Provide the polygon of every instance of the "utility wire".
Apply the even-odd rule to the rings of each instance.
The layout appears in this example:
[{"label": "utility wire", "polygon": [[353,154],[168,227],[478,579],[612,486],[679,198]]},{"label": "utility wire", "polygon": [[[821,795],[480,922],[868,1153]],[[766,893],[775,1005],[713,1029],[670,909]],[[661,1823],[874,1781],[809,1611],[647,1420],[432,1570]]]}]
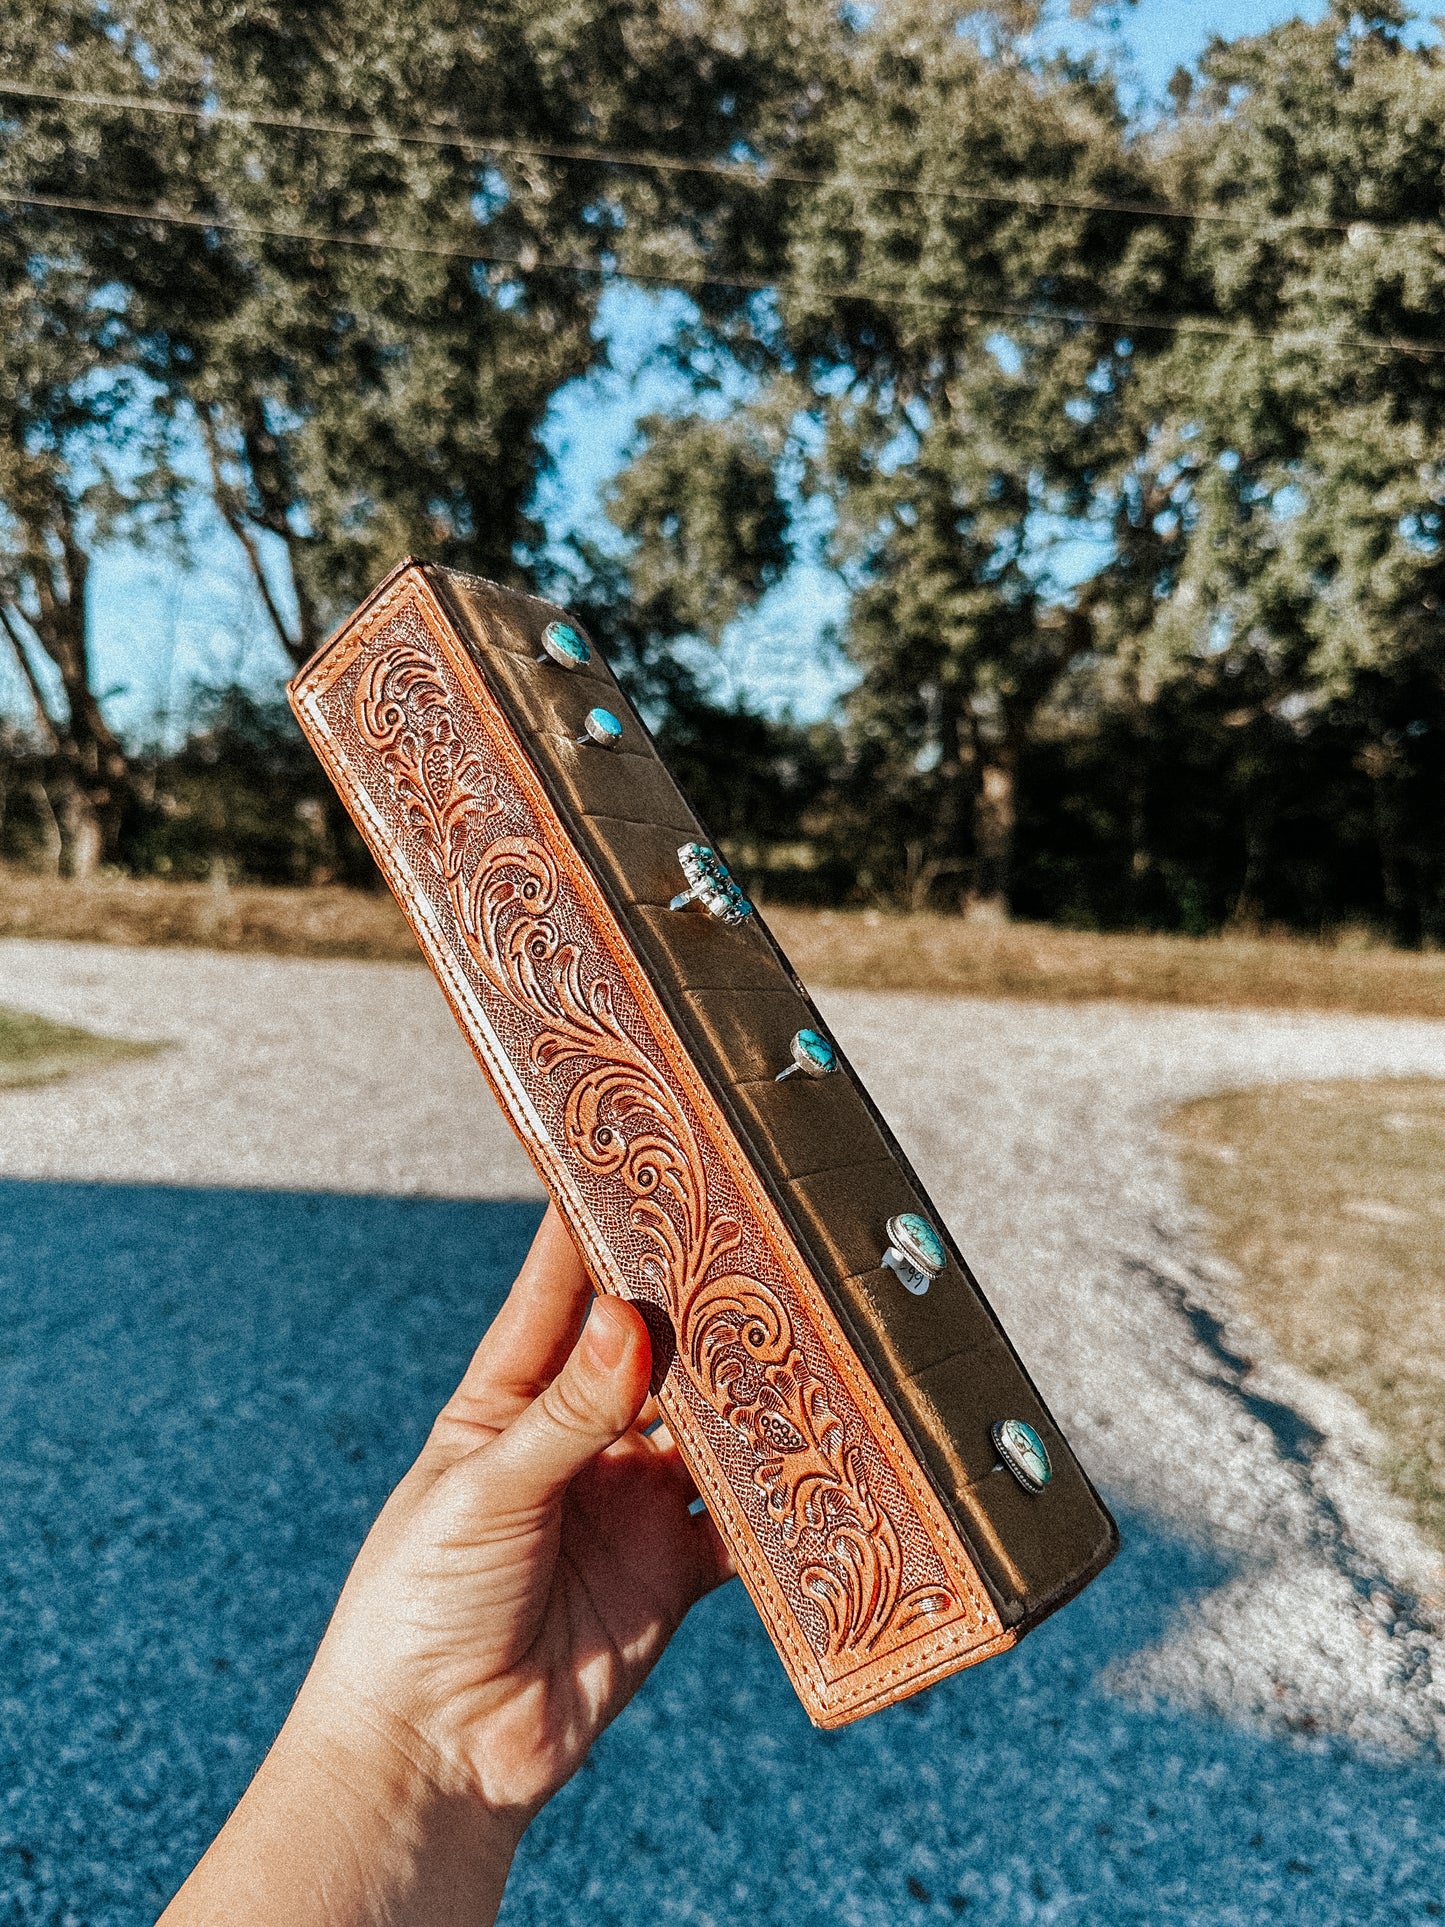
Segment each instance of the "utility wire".
[{"label": "utility wire", "polygon": [[516,269],[522,273],[566,272],[609,282],[635,282],[683,288],[712,288],[747,293],[771,292],[805,299],[860,300],[881,306],[934,308],[976,319],[1064,322],[1068,324],[1263,342],[1272,345],[1349,347],[1430,359],[1445,356],[1445,343],[1439,346],[1345,330],[1261,330],[1204,316],[1169,317],[1023,304],[966,302],[947,295],[918,294],[857,283],[805,284],[776,277],[714,274],[690,270],[622,268],[601,261],[583,262],[525,252],[506,254],[418,240],[392,239],[373,232],[356,234],[275,226],[174,209],[161,204],[144,207],[61,196],[21,193],[0,187],[0,204],[286,241],[311,246],[326,246],[464,260],[473,264]]},{"label": "utility wire", "polygon": [[1420,222],[1385,223],[1366,219],[1335,220],[1288,216],[1272,222],[1218,208],[1188,207],[1086,195],[1047,195],[998,187],[926,186],[864,171],[854,176],[761,163],[682,158],[648,150],[622,151],[577,144],[530,142],[469,135],[440,124],[404,129],[197,105],[149,96],[49,89],[0,78],[0,96],[105,108],[250,128],[338,136],[365,145],[413,145],[478,154],[558,160],[642,170],[704,175],[763,189],[777,182],[814,187],[859,187],[889,195],[1045,210],[1118,213],[1146,218],[1222,224],[1257,233],[1306,232],[1439,233],[1435,224]]}]

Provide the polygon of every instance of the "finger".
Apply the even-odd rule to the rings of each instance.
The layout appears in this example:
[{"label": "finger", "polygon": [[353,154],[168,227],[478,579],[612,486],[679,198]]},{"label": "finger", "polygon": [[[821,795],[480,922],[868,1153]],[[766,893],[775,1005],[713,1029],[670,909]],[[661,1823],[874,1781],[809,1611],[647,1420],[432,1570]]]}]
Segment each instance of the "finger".
[{"label": "finger", "polygon": [[647,1442],[653,1456],[666,1475],[669,1486],[690,1504],[699,1497],[697,1486],[672,1434],[665,1423],[659,1423],[656,1429],[647,1435]]},{"label": "finger", "polygon": [[671,1490],[694,1511],[691,1526],[689,1598],[693,1603],[737,1574],[737,1566],[731,1550],[701,1498],[698,1486],[666,1421],[661,1419],[645,1439],[653,1459],[659,1462]]},{"label": "finger", "polygon": [[634,1306],[618,1298],[599,1298],[594,1302],[581,1335],[560,1372],[537,1398],[487,1447],[479,1469],[506,1494],[508,1509],[527,1510],[543,1507],[559,1497],[580,1470],[632,1427],[646,1396],[651,1366],[651,1350],[646,1326]]},{"label": "finger", "polygon": [[592,1291],[590,1280],[570,1234],[555,1205],[549,1204],[507,1299],[479,1345],[444,1415],[496,1427],[506,1423],[560,1372],[577,1339]]},{"label": "finger", "polygon": [[694,1546],[693,1603],[737,1575],[737,1566],[731,1551],[709,1512],[704,1508],[693,1519]]}]

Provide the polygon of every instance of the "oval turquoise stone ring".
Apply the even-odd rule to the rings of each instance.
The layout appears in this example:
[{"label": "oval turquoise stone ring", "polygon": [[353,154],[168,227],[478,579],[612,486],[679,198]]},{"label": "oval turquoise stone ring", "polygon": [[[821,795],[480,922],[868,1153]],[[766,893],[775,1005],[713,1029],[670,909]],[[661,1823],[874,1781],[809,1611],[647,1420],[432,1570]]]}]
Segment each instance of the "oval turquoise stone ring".
[{"label": "oval turquoise stone ring", "polygon": [[550,662],[564,669],[572,670],[589,663],[591,654],[590,646],[574,627],[564,622],[554,621],[548,623],[542,634],[541,641],[543,653],[536,659],[540,662]]},{"label": "oval turquoise stone ring", "polygon": [[782,1081],[798,1072],[815,1079],[822,1079],[837,1069],[836,1054],[830,1042],[815,1030],[804,1028],[796,1033],[790,1043],[791,1063],[776,1075],[775,1081]]},{"label": "oval turquoise stone ring", "polygon": [[1038,1433],[1024,1421],[1010,1418],[995,1423],[992,1429],[992,1438],[1002,1464],[1025,1490],[1036,1493],[1042,1491],[1052,1478],[1052,1469],[1046,1448]]},{"label": "oval turquoise stone ring", "polygon": [[947,1254],[940,1238],[933,1226],[919,1214],[909,1212],[890,1217],[885,1227],[889,1244],[880,1261],[881,1265],[893,1270],[908,1291],[916,1295],[925,1294],[933,1280],[946,1266]]},{"label": "oval turquoise stone ring", "polygon": [[583,731],[575,740],[579,746],[591,744],[606,748],[615,748],[620,745],[623,732],[622,724],[614,714],[604,708],[598,707],[590,710],[584,720]]}]

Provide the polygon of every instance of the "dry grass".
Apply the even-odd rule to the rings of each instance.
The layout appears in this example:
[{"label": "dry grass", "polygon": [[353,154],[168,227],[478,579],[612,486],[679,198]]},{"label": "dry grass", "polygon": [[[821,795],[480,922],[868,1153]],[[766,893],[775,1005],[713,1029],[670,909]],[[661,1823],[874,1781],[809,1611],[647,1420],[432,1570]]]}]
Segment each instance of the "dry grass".
[{"label": "dry grass", "polygon": [[0,868],[0,936],[75,939],[135,946],[185,946],[297,956],[419,961],[415,942],[390,895],[335,888],[289,889],[106,879],[85,883],[61,882]]},{"label": "dry grass", "polygon": [[1333,947],[1296,940],[1231,937],[1203,939],[1073,932],[1040,925],[975,922],[930,915],[887,917],[865,912],[802,912],[778,909],[767,915],[805,982],[840,987],[922,990],[953,994],[1071,1002],[1100,1000],[1214,1007],[1313,1010],[1445,1018],[1445,955],[1416,955],[1380,948]]},{"label": "dry grass", "polygon": [[[1445,954],[1413,955],[1378,947],[1327,946],[1294,940],[1233,937],[1209,939],[1071,932],[1040,925],[976,922],[933,915],[891,916],[859,911],[822,912],[777,907],[766,915],[804,981],[819,987],[924,990],[938,993],[1060,1001],[1104,1000],[1201,1006],[1315,1010],[1445,1018]],[[66,884],[0,868],[0,935],[79,939],[134,945],[182,945],[298,956],[417,961],[417,948],[390,896],[329,887],[305,890],[112,880]]]},{"label": "dry grass", "polygon": [[35,1015],[0,1007],[0,1089],[27,1087],[47,1083],[83,1067],[148,1055],[160,1046],[101,1037],[74,1027],[57,1024]]},{"label": "dry grass", "polygon": [[1224,1095],[1190,1103],[1172,1118],[1191,1197],[1212,1219],[1217,1247],[1240,1271],[1246,1307],[1296,1365],[1351,1392],[1391,1443],[1383,1470],[1438,1544],[1445,1546],[1445,1141],[1445,1082],[1383,1079],[1287,1085]]}]

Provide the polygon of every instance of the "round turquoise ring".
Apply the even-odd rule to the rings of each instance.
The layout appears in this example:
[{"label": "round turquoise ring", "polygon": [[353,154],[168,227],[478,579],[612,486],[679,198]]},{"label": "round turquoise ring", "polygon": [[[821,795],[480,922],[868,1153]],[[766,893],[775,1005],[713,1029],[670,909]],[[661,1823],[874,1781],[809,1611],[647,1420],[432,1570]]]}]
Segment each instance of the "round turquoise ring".
[{"label": "round turquoise ring", "polygon": [[782,1081],[799,1072],[812,1079],[822,1079],[837,1070],[837,1058],[833,1047],[828,1040],[815,1030],[804,1028],[795,1033],[789,1046],[792,1062],[776,1075],[775,1081]]},{"label": "round turquoise ring", "polygon": [[577,630],[567,623],[559,621],[548,622],[541,636],[542,651],[536,659],[540,663],[551,663],[567,670],[573,670],[588,663],[591,656],[590,646]]},{"label": "round turquoise ring", "polygon": [[880,1261],[881,1265],[893,1270],[907,1290],[915,1295],[924,1295],[947,1262],[947,1255],[941,1240],[931,1224],[917,1213],[907,1212],[890,1217],[885,1228],[889,1243]]},{"label": "round turquoise ring", "polygon": [[1036,1493],[1042,1491],[1052,1478],[1052,1469],[1046,1447],[1035,1429],[1022,1420],[1010,1418],[996,1422],[991,1429],[993,1443],[1000,1456],[1000,1462],[993,1470],[1007,1469],[1026,1491]]},{"label": "round turquoise ring", "polygon": [[619,747],[623,732],[621,721],[606,708],[596,707],[589,711],[584,720],[583,733],[574,739],[578,746],[595,745],[609,749]]},{"label": "round turquoise ring", "polygon": [[678,859],[689,887],[671,899],[669,909],[677,912],[697,901],[712,916],[729,925],[741,924],[751,912],[752,905],[732,878],[726,865],[709,846],[693,841],[678,848]]}]

